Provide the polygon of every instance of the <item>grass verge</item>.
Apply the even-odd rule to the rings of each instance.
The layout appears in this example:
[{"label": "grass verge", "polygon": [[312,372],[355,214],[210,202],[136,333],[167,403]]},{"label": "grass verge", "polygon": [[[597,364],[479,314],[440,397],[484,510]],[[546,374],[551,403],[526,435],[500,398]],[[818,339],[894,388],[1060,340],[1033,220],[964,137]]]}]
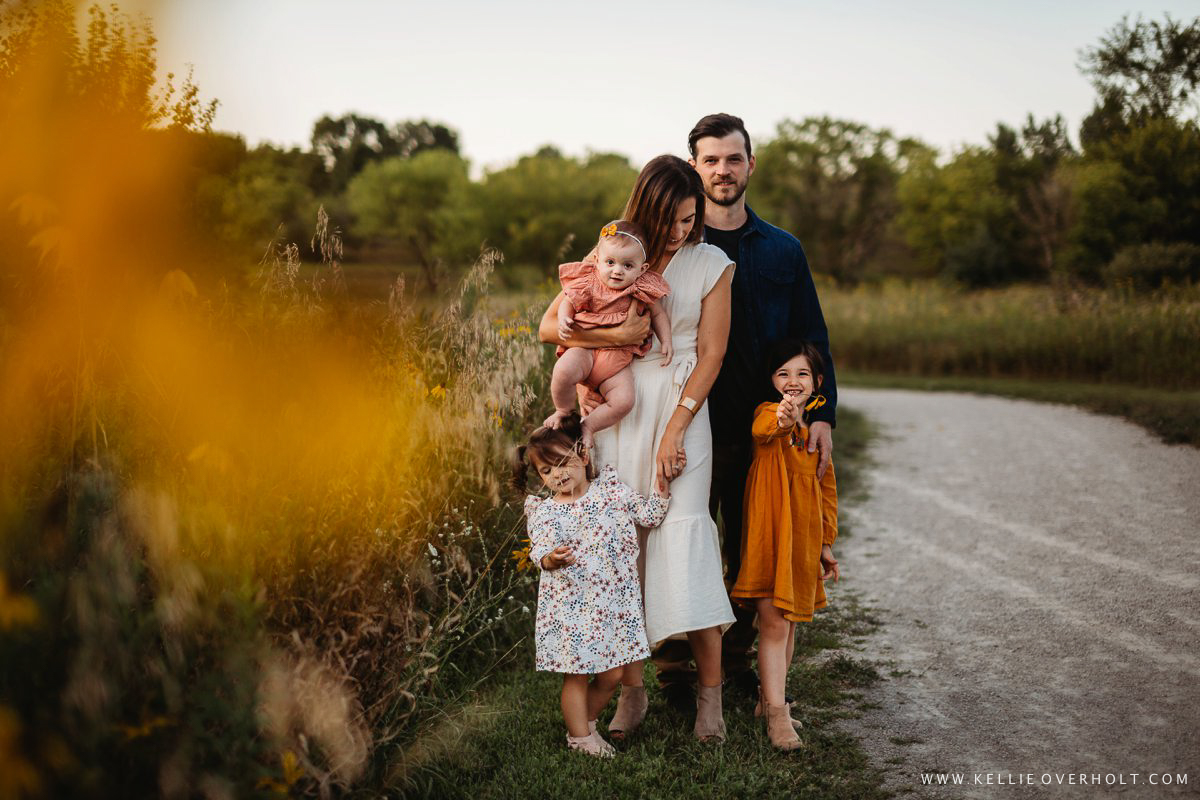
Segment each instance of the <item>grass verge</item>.
[{"label": "grass verge", "polygon": [[[1150,430],[1167,443],[1200,446],[1200,391],[1168,391],[1150,388],[1091,384],[1083,382],[952,376],[930,377],[838,370],[839,385],[872,388],[894,388],[927,391],[949,391],[996,395],[1079,406],[1100,413],[1123,417]],[[840,437],[838,443],[839,455],[845,452]],[[839,408],[839,417],[846,412]]]},{"label": "grass verge", "polygon": [[[658,692],[653,665],[646,668],[651,705],[646,722],[611,761],[599,761],[567,750],[558,700],[560,677],[527,669],[500,673],[470,706],[447,711],[395,760],[388,789],[408,797],[485,799],[553,796],[557,798],[633,797],[650,798],[801,797],[866,800],[890,796],[881,788],[881,771],[870,765],[856,739],[838,729],[835,721],[858,714],[862,690],[882,678],[873,665],[854,655],[855,645],[878,626],[872,611],[840,587],[830,587],[831,606],[798,631],[795,663],[789,676],[789,692],[796,700],[792,713],[805,722],[806,749],[789,755],[771,749],[761,720],[753,717],[753,701],[725,691],[728,742],[720,746],[700,744],[691,734],[692,718],[671,710]],[[870,425],[862,415],[844,410],[838,425],[838,476],[843,504],[860,498]],[[600,715],[602,731],[616,703]]]}]

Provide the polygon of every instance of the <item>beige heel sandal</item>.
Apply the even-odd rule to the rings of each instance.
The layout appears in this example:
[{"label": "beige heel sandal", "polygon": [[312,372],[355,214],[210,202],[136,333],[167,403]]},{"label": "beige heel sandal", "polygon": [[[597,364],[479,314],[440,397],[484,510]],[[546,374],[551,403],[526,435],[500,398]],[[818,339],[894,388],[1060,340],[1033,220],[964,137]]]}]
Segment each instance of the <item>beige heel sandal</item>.
[{"label": "beige heel sandal", "polygon": [[775,748],[785,751],[791,751],[803,748],[804,744],[797,735],[790,716],[790,704],[777,705],[766,704],[766,719],[768,739]]},{"label": "beige heel sandal", "polygon": [[726,726],[723,718],[722,701],[722,684],[710,687],[697,685],[697,713],[694,728],[695,736],[702,741],[709,742],[723,742],[726,737]]},{"label": "beige heel sandal", "polygon": [[[763,711],[764,701],[762,689],[760,685],[758,692],[759,698],[754,710],[754,717],[763,717]],[[804,727],[802,721],[794,717],[790,717],[792,726],[798,730],[802,729]]]},{"label": "beige heel sandal", "polygon": [[[610,758],[615,755],[616,750],[597,733],[593,728],[586,737],[574,737],[567,734],[567,741],[569,749],[579,751],[597,757]],[[589,722],[589,728],[593,724]]]},{"label": "beige heel sandal", "polygon": [[638,728],[644,719],[648,708],[648,700],[644,686],[630,686],[622,685],[618,699],[616,711],[608,726],[609,737],[615,740],[622,740]]}]

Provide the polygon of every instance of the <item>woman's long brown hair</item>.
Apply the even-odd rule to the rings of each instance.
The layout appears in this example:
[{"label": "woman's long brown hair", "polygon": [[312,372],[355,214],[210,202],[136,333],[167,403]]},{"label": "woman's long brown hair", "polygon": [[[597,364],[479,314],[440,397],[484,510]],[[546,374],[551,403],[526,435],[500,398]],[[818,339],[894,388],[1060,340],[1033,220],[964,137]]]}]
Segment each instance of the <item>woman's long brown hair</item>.
[{"label": "woman's long brown hair", "polygon": [[653,269],[664,254],[676,213],[681,202],[690,196],[696,199],[695,222],[686,242],[697,242],[702,238],[705,201],[702,181],[693,167],[684,160],[672,155],[662,155],[649,161],[638,176],[624,211],[623,218],[638,225],[645,231],[648,260]]}]

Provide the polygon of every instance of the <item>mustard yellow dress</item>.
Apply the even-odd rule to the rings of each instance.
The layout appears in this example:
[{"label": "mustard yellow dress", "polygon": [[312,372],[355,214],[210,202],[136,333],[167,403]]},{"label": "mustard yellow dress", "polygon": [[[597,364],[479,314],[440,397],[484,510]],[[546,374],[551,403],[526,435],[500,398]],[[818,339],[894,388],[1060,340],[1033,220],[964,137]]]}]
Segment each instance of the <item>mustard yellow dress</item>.
[{"label": "mustard yellow dress", "polygon": [[820,562],[821,545],[833,543],[837,535],[837,488],[832,461],[822,480],[816,479],[817,453],[806,452],[807,429],[801,426],[779,429],[776,420],[777,403],[762,403],[756,410],[752,428],[754,455],[745,490],[740,570],[731,594],[735,601],[752,606],[755,599],[769,597],[790,621],[811,621],[814,611],[826,605]]}]

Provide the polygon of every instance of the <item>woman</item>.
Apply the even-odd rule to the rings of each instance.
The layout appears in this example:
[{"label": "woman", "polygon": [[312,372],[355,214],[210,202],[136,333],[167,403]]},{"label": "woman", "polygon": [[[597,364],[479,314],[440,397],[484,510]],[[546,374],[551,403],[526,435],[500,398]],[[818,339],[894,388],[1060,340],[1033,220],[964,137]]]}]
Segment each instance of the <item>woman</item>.
[{"label": "woman", "polygon": [[[671,319],[675,353],[670,365],[664,365],[657,349],[633,364],[636,398],[633,410],[612,428],[596,434],[596,464],[614,464],[622,481],[648,495],[656,483],[671,483],[671,503],[663,524],[641,535],[641,569],[644,585],[647,637],[652,642],[686,634],[698,667],[696,735],[703,740],[724,740],[725,730],[721,705],[721,634],[735,619],[723,584],[717,528],[708,511],[712,464],[711,434],[705,400],[721,367],[728,336],[733,265],[720,249],[699,242],[703,228],[704,195],[701,180],[693,168],[683,160],[666,154],[650,161],[639,175],[622,217],[646,230],[648,261],[668,282],[672,292],[662,300]],[[592,332],[577,331],[564,341],[557,334],[557,312],[561,293],[545,313],[538,330],[542,341],[572,347],[599,347],[638,342],[648,334],[648,321],[632,313],[624,326]],[[641,724],[646,708],[642,661],[625,667],[617,712],[609,726],[610,736],[623,736]]]}]

